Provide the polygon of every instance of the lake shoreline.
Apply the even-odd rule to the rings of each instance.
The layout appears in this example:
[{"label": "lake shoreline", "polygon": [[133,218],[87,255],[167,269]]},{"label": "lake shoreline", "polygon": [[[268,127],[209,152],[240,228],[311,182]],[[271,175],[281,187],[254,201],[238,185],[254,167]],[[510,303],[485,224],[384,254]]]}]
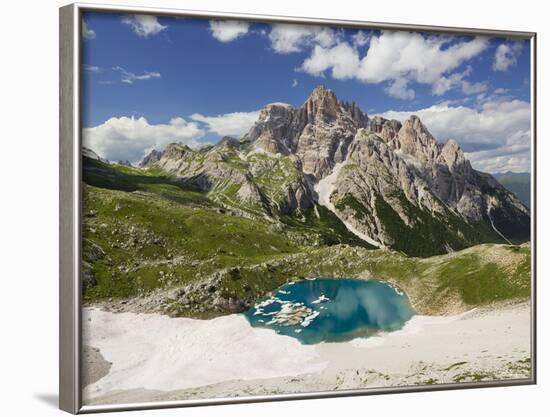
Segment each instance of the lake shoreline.
[{"label": "lake shoreline", "polygon": [[415,313],[406,294],[397,287],[387,282],[373,279],[369,280],[349,278],[316,278],[287,283],[266,297],[260,299],[244,314],[252,326],[276,330],[279,334],[293,337],[305,344],[316,344],[322,342],[344,342],[359,337],[369,336],[381,331],[389,331],[400,329]]},{"label": "lake shoreline", "polygon": [[530,376],[530,302],[522,301],[500,303],[452,316],[415,316],[401,330],[364,339],[355,339],[350,342],[303,345],[291,337],[280,336],[270,329],[252,328],[241,315],[224,316],[212,320],[180,319],[154,314],[112,313],[93,308],[84,309],[84,343],[99,349],[112,366],[107,375],[84,389],[84,404],[108,404],[143,401],[156,401],[312,392],[339,389],[368,388],[526,378]]}]

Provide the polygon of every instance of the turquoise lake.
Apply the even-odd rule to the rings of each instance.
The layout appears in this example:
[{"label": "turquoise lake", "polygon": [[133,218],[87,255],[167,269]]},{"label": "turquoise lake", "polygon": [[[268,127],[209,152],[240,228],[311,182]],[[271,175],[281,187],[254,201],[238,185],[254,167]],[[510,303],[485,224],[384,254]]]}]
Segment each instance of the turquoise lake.
[{"label": "turquoise lake", "polygon": [[294,337],[304,344],[313,344],[323,342],[337,342],[350,340],[359,337],[367,337],[381,331],[393,331],[399,329],[415,314],[407,296],[398,288],[387,282],[375,280],[364,280],[344,278],[315,278],[286,284],[273,292],[271,296],[261,299],[251,308],[244,313],[251,325],[255,327],[271,328],[279,334]]}]

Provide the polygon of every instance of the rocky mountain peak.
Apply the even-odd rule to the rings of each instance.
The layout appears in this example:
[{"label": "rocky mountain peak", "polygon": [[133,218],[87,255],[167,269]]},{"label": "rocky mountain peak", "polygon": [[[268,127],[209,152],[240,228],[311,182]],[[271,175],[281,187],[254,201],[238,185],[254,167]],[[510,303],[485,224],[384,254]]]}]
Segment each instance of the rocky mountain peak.
[{"label": "rocky mountain peak", "polygon": [[464,153],[457,142],[453,139],[449,139],[446,144],[442,146],[440,155],[452,173],[458,167],[462,166],[469,163],[466,159]]},{"label": "rocky mountain peak", "polygon": [[244,141],[250,143],[252,148],[264,152],[281,154],[286,155],[295,154],[303,165],[304,172],[314,175],[318,179],[323,177],[330,172],[335,163],[342,162],[347,154],[347,148],[355,136],[357,129],[366,127],[368,123],[368,117],[355,102],[340,102],[334,92],[321,85],[313,90],[302,106],[294,107],[285,103],[272,103],[265,106],[260,112],[258,120],[245,136]]},{"label": "rocky mountain peak", "polygon": [[353,101],[349,103],[347,102],[340,102],[341,107],[343,107],[349,114],[352,120],[354,121],[358,128],[363,128],[367,127],[369,119],[367,113],[362,111],[359,107],[356,102]]},{"label": "rocky mountain peak", "polygon": [[417,157],[420,161],[435,160],[439,153],[439,146],[437,142],[417,115],[412,115],[409,119],[405,121],[399,131],[397,140],[398,140],[397,148],[404,153]]},{"label": "rocky mountain peak", "polygon": [[224,147],[238,147],[240,144],[239,140],[229,136],[225,136],[214,146],[219,148]]},{"label": "rocky mountain peak", "polygon": [[258,120],[245,136],[245,141],[252,142],[252,146],[256,149],[271,153],[276,153],[287,154],[291,152],[295,144],[289,139],[296,136],[306,123],[300,120],[296,116],[297,111],[291,105],[284,103],[272,103],[265,106],[260,112]]},{"label": "rocky mountain peak", "polygon": [[171,159],[180,159],[184,157],[184,155],[193,151],[190,147],[184,144],[178,143],[170,143],[166,148],[164,152],[163,157],[165,157]]},{"label": "rocky mountain peak", "polygon": [[311,93],[306,102],[311,100],[316,101],[327,99],[331,99],[337,101],[335,93],[330,89],[323,85],[318,85]]},{"label": "rocky mountain peak", "polygon": [[138,167],[143,168],[151,166],[158,162],[162,157],[164,152],[153,149],[150,153],[146,155],[138,165]]},{"label": "rocky mountain peak", "polygon": [[277,102],[275,103],[270,103],[263,107],[261,110],[256,124],[264,122],[274,122],[284,120],[289,118],[293,111],[293,108],[290,104]]},{"label": "rocky mountain peak", "polygon": [[453,139],[449,139],[442,147],[441,150],[441,154],[445,156],[451,156],[455,158],[460,155],[464,156],[461,148],[459,144]]},{"label": "rocky mountain peak", "polygon": [[334,92],[321,85],[315,88],[304,104],[309,122],[313,122],[317,119],[327,122],[329,122],[336,119],[340,110],[339,102]]},{"label": "rocky mountain peak", "polygon": [[91,149],[84,146],[82,148],[82,156],[91,159],[99,161],[104,163],[109,164],[109,161],[105,159],[100,156],[94,151]]},{"label": "rocky mountain peak", "polygon": [[408,120],[405,121],[401,129],[415,141],[419,142],[423,145],[427,146],[437,142],[428,130],[419,117],[415,115],[411,115]]},{"label": "rocky mountain peak", "polygon": [[[393,143],[399,132],[402,126],[401,122],[394,120],[389,120],[384,118],[380,116],[376,116],[368,120],[368,129],[372,132],[376,134],[383,139],[386,143]],[[392,147],[396,147],[395,145]]]}]

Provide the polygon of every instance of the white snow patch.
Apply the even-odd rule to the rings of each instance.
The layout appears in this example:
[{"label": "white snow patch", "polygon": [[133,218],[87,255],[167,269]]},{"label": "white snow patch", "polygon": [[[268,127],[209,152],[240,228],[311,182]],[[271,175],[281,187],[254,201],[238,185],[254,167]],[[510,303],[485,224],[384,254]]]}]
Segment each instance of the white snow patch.
[{"label": "white snow patch", "polygon": [[327,362],[320,358],[315,346],[303,345],[293,337],[282,337],[271,330],[251,327],[243,315],[228,315],[209,320],[201,320],[185,318],[172,318],[156,314],[111,313],[85,307],[84,312],[83,343],[99,348],[106,360],[113,363],[108,375],[86,387],[83,394],[86,400],[118,390],[128,390],[142,388],[153,390],[175,390],[212,384],[233,380],[252,380],[262,378],[288,377],[302,374],[319,372],[326,368]]},{"label": "white snow patch", "polygon": [[341,170],[344,166],[346,162],[336,163],[332,171],[329,175],[322,179],[316,184],[315,184],[314,188],[318,195],[318,200],[319,204],[325,206],[330,210],[334,212],[335,210],[334,205],[331,203],[330,198],[331,195],[334,190],[335,183]]},{"label": "white snow patch", "polygon": [[315,300],[311,302],[313,303],[311,304],[318,304],[322,302],[328,301],[331,299],[322,294]]},{"label": "white snow patch", "polygon": [[306,327],[310,325],[317,316],[319,316],[320,312],[316,311],[313,312],[313,313],[306,317],[304,319],[300,324],[302,327]]}]

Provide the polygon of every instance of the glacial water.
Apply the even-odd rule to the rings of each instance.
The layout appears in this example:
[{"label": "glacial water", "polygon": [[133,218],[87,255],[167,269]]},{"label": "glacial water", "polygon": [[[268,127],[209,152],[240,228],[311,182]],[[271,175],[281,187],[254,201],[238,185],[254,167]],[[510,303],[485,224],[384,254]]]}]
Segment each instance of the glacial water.
[{"label": "glacial water", "polygon": [[304,344],[313,344],[321,342],[334,342],[345,341],[360,337],[367,337],[381,331],[393,331],[399,329],[415,314],[407,296],[398,288],[384,281],[341,278],[316,278],[286,284],[273,292],[271,296],[260,300],[244,314],[252,326],[270,328],[282,335],[294,337]]}]

